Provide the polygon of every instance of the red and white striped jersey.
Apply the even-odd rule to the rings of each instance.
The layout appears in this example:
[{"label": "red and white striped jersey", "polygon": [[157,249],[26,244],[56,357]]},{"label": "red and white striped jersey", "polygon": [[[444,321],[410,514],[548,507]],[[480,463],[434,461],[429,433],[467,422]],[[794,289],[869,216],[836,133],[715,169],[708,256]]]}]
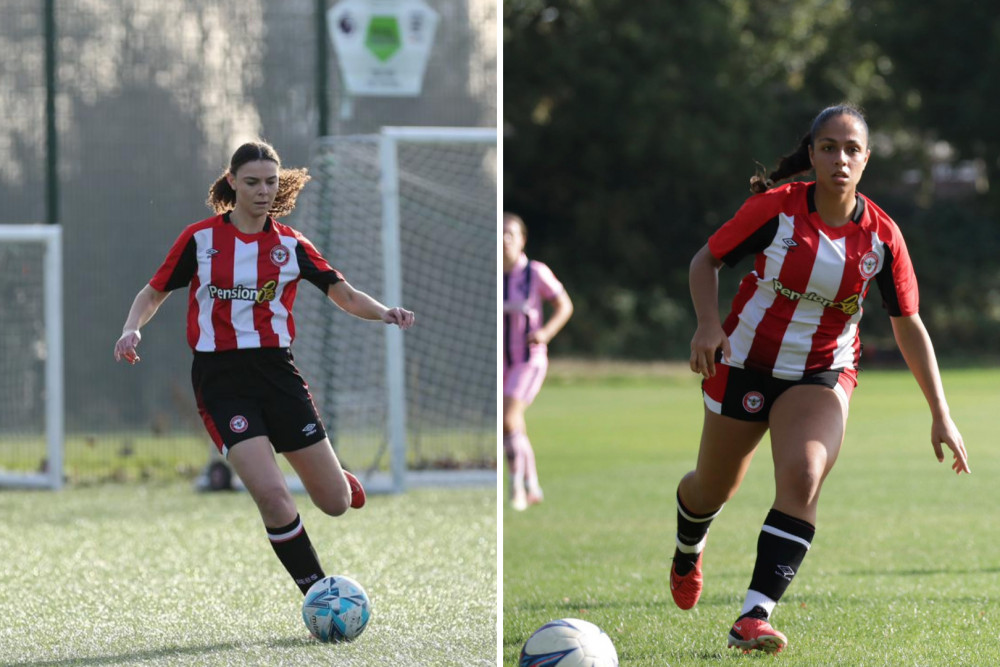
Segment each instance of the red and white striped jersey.
[{"label": "red and white striped jersey", "polygon": [[860,356],[859,325],[871,280],[877,281],[885,306],[891,316],[909,316],[918,313],[918,287],[907,249],[896,223],[865,196],[858,194],[854,218],[840,228],[827,225],[817,213],[814,200],[815,184],[795,182],[750,197],[732,218],[710,237],[708,245],[713,256],[732,267],[744,256],[754,255],[753,270],[743,278],[723,326],[732,349],[731,365],[768,373],[779,379],[796,380],[807,374],[830,369],[857,369]]},{"label": "red and white striped jersey", "polygon": [[304,277],[326,293],[329,286],[343,279],[342,274],[332,267],[301,233],[269,217],[262,232],[247,235],[232,225],[228,213],[203,220],[186,227],[173,245],[166,258],[149,283],[156,290],[167,292],[190,284],[187,330],[188,343],[195,351],[223,351],[235,349],[289,347],[294,339],[295,331],[292,309],[299,280]]}]

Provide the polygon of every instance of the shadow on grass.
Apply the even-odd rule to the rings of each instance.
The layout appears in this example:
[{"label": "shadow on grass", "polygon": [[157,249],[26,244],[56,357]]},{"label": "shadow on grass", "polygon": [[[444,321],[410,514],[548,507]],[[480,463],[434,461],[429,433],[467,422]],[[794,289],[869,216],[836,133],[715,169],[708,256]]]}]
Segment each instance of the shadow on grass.
[{"label": "shadow on grass", "polygon": [[211,654],[217,651],[235,650],[252,646],[265,646],[275,648],[292,648],[317,644],[316,640],[306,637],[286,637],[277,639],[254,642],[230,642],[196,646],[179,646],[117,654],[82,658],[70,658],[55,660],[33,660],[9,663],[10,667],[77,667],[115,665],[123,665],[164,658],[191,656],[201,656],[208,660],[207,664],[211,664]]}]

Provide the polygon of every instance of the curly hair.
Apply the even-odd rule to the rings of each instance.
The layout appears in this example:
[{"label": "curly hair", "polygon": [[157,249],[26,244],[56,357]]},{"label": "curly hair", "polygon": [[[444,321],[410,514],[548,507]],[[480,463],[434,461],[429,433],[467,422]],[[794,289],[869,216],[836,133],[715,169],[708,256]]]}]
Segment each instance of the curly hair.
[{"label": "curly hair", "polygon": [[220,214],[233,210],[236,200],[236,193],[229,183],[227,176],[236,175],[240,167],[249,162],[263,160],[274,162],[279,168],[279,180],[278,191],[269,213],[272,217],[281,217],[290,213],[295,207],[298,195],[307,182],[312,179],[306,168],[281,168],[281,161],[275,149],[268,143],[261,141],[244,143],[232,155],[229,166],[211,186],[206,203],[215,213]]},{"label": "curly hair", "polygon": [[758,162],[756,172],[750,179],[750,191],[756,194],[762,193],[775,186],[778,182],[811,170],[812,166],[809,155],[809,148],[813,146],[816,134],[829,119],[843,115],[849,115],[860,121],[865,130],[866,140],[869,135],[869,128],[863,112],[859,107],[849,103],[827,107],[821,111],[812,122],[809,132],[804,135],[795,150],[781,158],[776,169],[768,174],[765,167]]}]

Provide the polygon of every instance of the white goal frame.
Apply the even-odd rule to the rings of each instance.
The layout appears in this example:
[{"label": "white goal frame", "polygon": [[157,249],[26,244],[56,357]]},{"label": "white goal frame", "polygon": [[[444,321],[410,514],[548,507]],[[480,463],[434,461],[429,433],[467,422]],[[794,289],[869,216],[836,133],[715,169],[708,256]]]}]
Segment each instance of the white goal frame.
[{"label": "white goal frame", "polygon": [[[387,304],[402,304],[402,260],[400,244],[400,211],[398,155],[398,144],[402,141],[413,143],[431,143],[445,141],[453,143],[467,142],[480,143],[497,140],[497,130],[493,128],[419,127],[400,127],[388,126],[381,129],[379,157],[381,172],[380,186],[382,200],[384,296]],[[387,435],[390,453],[391,491],[403,492],[409,484],[427,484],[432,485],[474,483],[485,484],[496,483],[496,471],[455,471],[444,473],[428,471],[424,473],[408,472],[406,462],[406,432],[405,363],[403,332],[396,327],[385,327],[387,402],[388,412]]]},{"label": "white goal frame", "polygon": [[62,230],[60,225],[24,224],[20,225],[0,225],[0,244],[21,243],[43,243],[45,247],[43,272],[44,318],[46,353],[44,377],[46,395],[44,424],[46,441],[47,465],[45,472],[25,473],[0,470],[0,487],[61,489],[63,485],[64,418],[63,345]]}]

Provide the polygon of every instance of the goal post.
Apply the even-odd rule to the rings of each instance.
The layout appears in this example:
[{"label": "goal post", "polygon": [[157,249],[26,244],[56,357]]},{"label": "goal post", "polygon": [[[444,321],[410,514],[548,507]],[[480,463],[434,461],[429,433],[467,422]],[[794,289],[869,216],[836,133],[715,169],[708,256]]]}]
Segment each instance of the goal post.
[{"label": "goal post", "polygon": [[64,418],[61,227],[57,225],[26,224],[22,225],[0,225],[0,279],[4,296],[0,306],[0,487],[44,488],[60,489],[63,485]]},{"label": "goal post", "polygon": [[496,128],[384,127],[378,135],[327,136],[316,141],[310,172],[315,182],[303,192],[303,209],[293,222],[355,286],[390,306],[403,306],[416,312],[416,325],[407,331],[357,320],[333,307],[316,289],[300,288],[296,311],[297,334],[293,349],[341,459],[374,492],[399,492],[416,485],[496,484],[496,361],[497,135]]},{"label": "goal post", "polygon": [[[380,187],[382,198],[382,214],[384,295],[387,305],[403,304],[402,273],[403,258],[400,243],[401,208],[399,143],[426,144],[459,144],[496,145],[497,131],[491,128],[395,127],[389,126],[382,129],[379,141],[379,159],[381,171]],[[402,490],[406,484],[407,453],[406,448],[406,406],[404,381],[406,369],[404,355],[403,334],[398,328],[388,327],[386,332],[386,378],[388,413],[387,437],[391,453],[393,489]]]}]

